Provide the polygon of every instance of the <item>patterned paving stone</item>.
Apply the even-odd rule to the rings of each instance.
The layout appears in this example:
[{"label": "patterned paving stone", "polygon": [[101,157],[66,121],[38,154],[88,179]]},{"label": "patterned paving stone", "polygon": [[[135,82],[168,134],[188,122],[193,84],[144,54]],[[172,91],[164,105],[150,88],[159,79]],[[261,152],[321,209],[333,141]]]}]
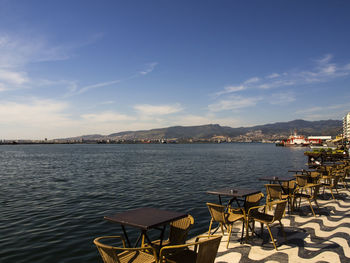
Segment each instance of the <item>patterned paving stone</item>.
[{"label": "patterned paving stone", "polygon": [[[247,243],[240,244],[241,227],[239,223],[235,224],[234,233],[230,240],[230,244],[228,249],[226,249],[227,233],[223,236],[215,263],[256,262],[266,262],[270,263],[283,262],[297,262],[303,263],[324,262],[341,263],[350,262],[350,192],[342,188],[334,201],[327,192],[324,197],[319,201],[320,208],[315,207],[316,219],[312,214],[308,203],[302,202],[301,209],[291,215],[287,215],[282,219],[287,237],[287,243],[285,243],[282,235],[280,232],[278,224],[271,229],[277,242],[278,251],[275,250],[265,227],[262,238],[256,237],[251,238]],[[260,225],[256,224],[256,230],[260,233]]]}]

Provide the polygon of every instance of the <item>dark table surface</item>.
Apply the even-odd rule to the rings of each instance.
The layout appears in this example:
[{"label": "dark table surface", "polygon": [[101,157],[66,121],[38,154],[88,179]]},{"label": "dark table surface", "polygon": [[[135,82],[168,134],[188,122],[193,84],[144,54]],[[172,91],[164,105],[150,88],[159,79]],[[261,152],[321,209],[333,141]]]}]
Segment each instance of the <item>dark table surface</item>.
[{"label": "dark table surface", "polygon": [[165,210],[154,208],[147,207],[143,208],[139,208],[127,211],[110,216],[105,216],[104,219],[112,222],[134,227],[144,230],[147,230],[159,226],[164,225],[173,221],[186,217],[188,215],[185,213]]}]

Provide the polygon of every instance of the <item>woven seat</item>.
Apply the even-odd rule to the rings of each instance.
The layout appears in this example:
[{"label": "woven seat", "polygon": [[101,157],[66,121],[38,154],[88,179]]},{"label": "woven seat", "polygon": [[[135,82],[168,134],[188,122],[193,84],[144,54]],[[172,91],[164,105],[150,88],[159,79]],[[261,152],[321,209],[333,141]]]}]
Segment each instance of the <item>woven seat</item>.
[{"label": "woven seat", "polygon": [[[277,250],[277,249],[272,233],[270,229],[270,225],[277,221],[279,222],[285,241],[286,243],[286,237],[283,229],[283,225],[281,221],[282,217],[283,217],[287,202],[287,200],[283,200],[279,201],[275,201],[271,203],[274,207],[274,214],[272,215],[268,214],[264,212],[260,212],[261,208],[264,208],[263,211],[267,211],[266,210],[267,205],[255,207],[252,207],[248,212],[248,217],[250,221],[256,221],[261,223],[261,232],[263,232],[263,227],[264,223],[266,225],[268,230],[275,249]],[[254,223],[253,226],[253,231],[251,232],[254,232]],[[251,211],[255,211],[252,214]]]},{"label": "woven seat", "polygon": [[217,228],[215,229],[213,233],[215,233],[220,227],[223,235],[224,235],[224,232],[223,227],[227,227],[228,229],[228,234],[227,249],[229,244],[232,228],[233,223],[241,219],[244,223],[244,215],[241,209],[234,209],[230,208],[226,213],[227,207],[222,205],[211,203],[207,203],[207,206],[211,215],[211,219],[209,227],[208,234],[211,235],[211,231],[212,225],[215,222],[219,224]]},{"label": "woven seat", "polygon": [[198,236],[194,242],[181,245],[169,246],[163,247],[160,251],[159,263],[214,263],[216,256],[220,243],[222,236],[214,235],[210,236]]},{"label": "woven seat", "polygon": [[[145,248],[126,248],[124,239],[120,236],[105,236],[96,238],[93,242],[96,245],[104,263],[157,263],[157,258],[155,249],[149,247]],[[118,241],[118,243],[122,242],[122,247],[108,245],[101,243],[102,239],[109,242],[114,241],[114,242]],[[145,250],[154,252],[152,254],[146,253]]]}]

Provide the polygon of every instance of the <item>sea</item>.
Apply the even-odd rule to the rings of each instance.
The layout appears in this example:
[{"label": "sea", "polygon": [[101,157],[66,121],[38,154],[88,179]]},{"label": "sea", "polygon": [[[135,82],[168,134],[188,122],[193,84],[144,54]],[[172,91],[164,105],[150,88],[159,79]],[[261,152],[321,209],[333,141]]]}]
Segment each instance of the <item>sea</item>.
[{"label": "sea", "polygon": [[[273,144],[251,143],[226,143],[224,144],[88,144],[66,145],[0,145],[0,262],[12,263],[29,262],[39,263],[44,262],[102,262],[93,241],[97,237],[107,235],[119,235],[123,233],[120,226],[104,220],[104,216],[112,215],[116,213],[139,207],[152,207],[189,213],[194,217],[195,223],[190,232],[190,238],[208,230],[210,218],[205,202],[219,202],[216,196],[208,195],[205,191],[228,187],[234,187],[264,190],[264,183],[257,179],[263,176],[287,176],[289,170],[306,168],[307,159],[303,154],[306,148],[295,148],[277,147]],[[126,228],[130,239],[135,240],[139,232],[132,228]],[[150,232],[151,237],[160,233]]]}]

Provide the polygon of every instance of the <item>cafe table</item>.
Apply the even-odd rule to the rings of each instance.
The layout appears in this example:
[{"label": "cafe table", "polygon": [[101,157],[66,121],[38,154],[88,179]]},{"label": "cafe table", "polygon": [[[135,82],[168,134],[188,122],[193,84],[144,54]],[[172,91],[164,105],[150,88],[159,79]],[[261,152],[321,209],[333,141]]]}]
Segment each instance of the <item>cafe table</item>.
[{"label": "cafe table", "polygon": [[[236,201],[237,207],[243,209],[245,208],[246,198],[249,196],[256,194],[261,193],[261,191],[256,189],[246,189],[234,187],[232,188],[222,188],[217,190],[213,190],[207,191],[207,194],[213,195],[217,195],[219,199],[219,202],[222,206],[222,197],[227,197],[230,199],[227,205],[228,209],[232,203]],[[242,230],[242,234],[240,243],[244,242],[243,241],[243,236],[245,223],[243,222]],[[248,218],[243,219],[246,221],[247,219]],[[249,211],[244,211],[247,212]]]},{"label": "cafe table", "polygon": [[115,214],[111,216],[105,216],[104,219],[111,222],[116,223],[121,225],[125,238],[129,247],[131,247],[130,241],[127,234],[125,226],[136,228],[140,230],[140,234],[137,239],[135,243],[134,247],[136,247],[142,238],[142,245],[143,247],[145,238],[150,245],[151,241],[146,233],[151,229],[156,229],[160,231],[160,247],[161,247],[164,234],[167,225],[171,222],[188,216],[188,214],[180,212],[165,210],[156,208],[146,207],[138,208]]},{"label": "cafe table", "polygon": [[222,206],[222,196],[225,196],[230,198],[230,200],[228,204],[228,207],[232,202],[236,201],[237,205],[241,208],[241,206],[240,202],[245,202],[245,198],[248,196],[258,193],[262,192],[261,191],[256,189],[247,189],[232,187],[234,188],[224,188],[216,190],[211,190],[206,192],[208,193],[206,194],[217,195],[219,199],[219,202]]}]

